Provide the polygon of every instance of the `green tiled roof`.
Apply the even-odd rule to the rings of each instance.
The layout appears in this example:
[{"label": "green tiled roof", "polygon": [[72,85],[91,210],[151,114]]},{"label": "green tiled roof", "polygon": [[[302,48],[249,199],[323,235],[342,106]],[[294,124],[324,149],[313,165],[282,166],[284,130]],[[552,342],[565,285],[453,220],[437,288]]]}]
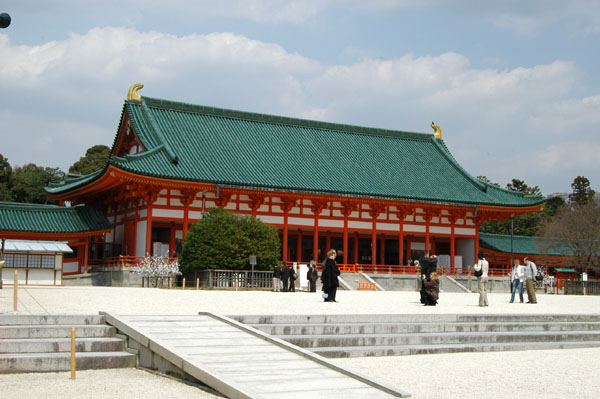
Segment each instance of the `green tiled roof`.
[{"label": "green tiled roof", "polygon": [[95,208],[87,206],[79,206],[67,207],[48,205],[13,203],[0,202],[0,231],[19,232],[46,233],[75,233],[101,231],[111,229],[112,225],[107,219],[102,212]]},{"label": "green tiled roof", "polygon": [[[549,247],[547,240],[539,237],[513,235],[512,240],[512,254],[533,255],[546,255],[544,247]],[[493,250],[505,253],[511,253],[511,235],[505,235],[485,233],[479,233],[479,243],[481,248]],[[548,254],[556,256],[566,255],[567,249],[562,250],[552,247]]]},{"label": "green tiled roof", "polygon": [[[486,184],[467,173],[453,158],[443,141],[435,139],[433,135],[346,125],[243,112],[193,105],[143,97],[141,101],[125,101],[125,109],[131,117],[133,128],[147,151],[143,153],[121,157],[111,156],[107,164],[138,174],[170,179],[267,189],[445,203],[498,205],[503,206],[529,206],[543,203],[542,197],[531,197]],[[87,184],[94,179],[82,179],[48,187],[48,192],[56,195]]]}]

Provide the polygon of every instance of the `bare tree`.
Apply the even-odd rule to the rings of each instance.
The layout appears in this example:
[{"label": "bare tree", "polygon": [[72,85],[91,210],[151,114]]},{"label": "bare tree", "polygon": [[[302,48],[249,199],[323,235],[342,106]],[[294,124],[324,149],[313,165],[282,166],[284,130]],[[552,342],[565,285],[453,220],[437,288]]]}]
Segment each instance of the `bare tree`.
[{"label": "bare tree", "polygon": [[553,218],[543,226],[543,233],[540,248],[543,252],[556,254],[560,253],[570,258],[576,267],[600,270],[600,207],[598,203],[592,202],[585,205],[569,207],[565,206],[561,207]]}]

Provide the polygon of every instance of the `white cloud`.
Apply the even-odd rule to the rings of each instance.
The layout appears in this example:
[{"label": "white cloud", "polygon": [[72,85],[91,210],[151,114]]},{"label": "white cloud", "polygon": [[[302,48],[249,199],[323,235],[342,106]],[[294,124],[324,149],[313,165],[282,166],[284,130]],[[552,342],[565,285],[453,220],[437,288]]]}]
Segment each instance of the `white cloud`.
[{"label": "white cloud", "polygon": [[[429,123],[434,120],[443,127],[446,142],[460,163],[474,175],[484,175],[502,184],[523,171],[523,161],[533,152],[543,167],[531,168],[528,184],[540,185],[543,191],[559,191],[570,183],[575,175],[585,175],[595,184],[600,180],[598,164],[593,154],[598,152],[596,131],[600,121],[600,96],[577,98],[574,94],[579,73],[574,63],[558,60],[548,64],[504,70],[474,68],[467,56],[454,52],[420,58],[410,54],[387,60],[368,58],[356,63],[326,66],[301,54],[291,53],[278,44],[262,42],[231,33],[179,36],[121,28],[93,28],[84,35],[72,34],[67,40],[50,42],[37,46],[14,46],[0,33],[0,53],[7,55],[0,64],[0,85],[5,93],[0,103],[5,123],[0,134],[0,141],[12,143],[1,148],[12,164],[22,164],[33,161],[55,166],[49,159],[58,159],[65,170],[93,144],[112,144],[126,89],[134,82],[145,83],[142,95],[221,107],[401,130],[430,132]],[[581,152],[581,162],[565,165],[570,150]],[[556,184],[557,175],[567,182]]]}]

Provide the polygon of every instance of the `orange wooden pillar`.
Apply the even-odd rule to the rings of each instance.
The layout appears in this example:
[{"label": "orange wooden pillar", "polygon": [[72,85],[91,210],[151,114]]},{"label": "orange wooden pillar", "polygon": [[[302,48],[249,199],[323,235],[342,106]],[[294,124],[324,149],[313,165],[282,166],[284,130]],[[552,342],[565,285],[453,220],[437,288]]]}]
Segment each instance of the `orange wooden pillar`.
[{"label": "orange wooden pillar", "polygon": [[301,229],[298,229],[297,240],[297,244],[296,248],[297,254],[297,261],[298,263],[302,262],[302,233]]},{"label": "orange wooden pillar", "polygon": [[319,218],[315,217],[315,222],[313,236],[313,258],[315,261],[319,261],[318,256],[318,241],[319,243],[318,234],[318,219]]},{"label": "orange wooden pillar", "polygon": [[450,265],[451,273],[455,273],[455,230],[454,226],[451,227],[450,248]]},{"label": "orange wooden pillar", "polygon": [[354,252],[354,264],[358,264],[358,257],[359,237],[358,232],[355,232],[354,237],[354,248],[353,246]]},{"label": "orange wooden pillar", "polygon": [[88,267],[89,249],[89,237],[86,237],[86,239],[84,249],[84,271],[82,272],[87,273],[88,271]]},{"label": "orange wooden pillar", "polygon": [[288,258],[288,215],[286,211],[284,215],[283,237],[282,242],[283,240],[282,247],[282,257],[284,262],[287,262]]},{"label": "orange wooden pillar", "polygon": [[348,264],[348,215],[344,215],[344,220],[343,241],[343,264]]},{"label": "orange wooden pillar", "polygon": [[371,241],[371,264],[375,265],[377,262],[376,263],[377,258],[377,254],[376,249],[377,251],[376,230],[376,222],[374,219],[372,224]]},{"label": "orange wooden pillar", "polygon": [[404,250],[403,229],[403,224],[401,220],[399,227],[399,235],[398,242],[399,254],[399,258],[398,265],[401,266],[404,264]]}]

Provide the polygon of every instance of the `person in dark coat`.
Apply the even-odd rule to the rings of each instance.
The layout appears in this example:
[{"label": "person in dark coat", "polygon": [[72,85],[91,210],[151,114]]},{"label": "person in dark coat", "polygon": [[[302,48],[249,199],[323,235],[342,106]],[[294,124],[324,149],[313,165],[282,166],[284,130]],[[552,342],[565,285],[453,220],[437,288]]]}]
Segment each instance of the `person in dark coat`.
[{"label": "person in dark coat", "polygon": [[430,275],[430,280],[427,280],[425,274],[422,274],[422,280],[426,290],[426,294],[424,306],[433,306],[437,305],[437,302],[439,298],[439,279],[436,272],[432,272]]},{"label": "person in dark coat", "polygon": [[289,292],[295,292],[295,281],[297,277],[297,274],[295,268],[292,266],[289,270]]},{"label": "person in dark coat", "polygon": [[336,302],[336,295],[337,287],[339,286],[338,277],[340,274],[337,264],[335,260],[336,256],[336,252],[331,249],[328,253],[328,257],[326,261],[325,268],[321,275],[321,279],[323,284],[323,290],[326,295],[325,302]]},{"label": "person in dark coat", "polygon": [[420,273],[426,277],[425,280],[422,279],[422,286],[420,292],[421,298],[420,300],[422,304],[426,304],[428,300],[427,299],[426,289],[423,281],[431,279],[431,273],[436,272],[437,263],[437,259],[436,255],[430,255],[430,251],[425,251],[424,256],[419,259],[419,264],[421,269]]},{"label": "person in dark coat", "polygon": [[316,266],[316,262],[315,260],[311,260],[309,266],[309,268],[307,274],[307,279],[309,283],[310,292],[316,292],[316,282],[318,278],[318,272]]},{"label": "person in dark coat", "polygon": [[281,277],[282,287],[283,292],[287,292],[288,290],[288,281],[290,274],[290,268],[284,263],[282,264]]},{"label": "person in dark coat", "polygon": [[273,272],[273,291],[278,293],[281,289],[281,269],[279,265],[275,265]]}]

